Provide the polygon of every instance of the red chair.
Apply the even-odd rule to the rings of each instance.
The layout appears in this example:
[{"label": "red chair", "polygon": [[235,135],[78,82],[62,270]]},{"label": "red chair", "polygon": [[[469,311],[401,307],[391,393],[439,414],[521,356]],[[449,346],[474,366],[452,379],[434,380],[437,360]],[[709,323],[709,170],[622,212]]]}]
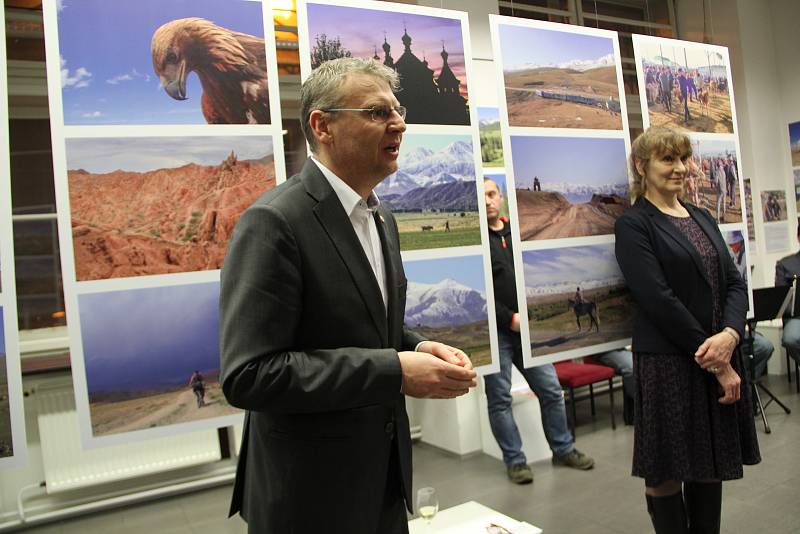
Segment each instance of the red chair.
[{"label": "red chair", "polygon": [[571,408],[570,429],[575,438],[576,413],[574,389],[580,387],[589,386],[592,417],[596,415],[594,399],[593,384],[606,380],[608,384],[612,429],[616,429],[614,409],[613,380],[615,373],[613,368],[591,363],[577,363],[573,361],[562,361],[554,364],[560,385],[568,391]]}]

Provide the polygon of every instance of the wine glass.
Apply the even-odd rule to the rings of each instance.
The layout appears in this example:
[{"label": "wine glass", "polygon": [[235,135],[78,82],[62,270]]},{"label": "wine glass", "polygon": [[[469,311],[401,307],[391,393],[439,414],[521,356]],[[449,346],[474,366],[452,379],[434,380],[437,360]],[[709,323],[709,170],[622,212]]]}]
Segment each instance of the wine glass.
[{"label": "wine glass", "polygon": [[430,529],[431,521],[438,511],[439,504],[438,501],[438,497],[434,488],[430,487],[424,487],[419,489],[418,488],[416,502],[420,516],[426,521],[428,532]]}]

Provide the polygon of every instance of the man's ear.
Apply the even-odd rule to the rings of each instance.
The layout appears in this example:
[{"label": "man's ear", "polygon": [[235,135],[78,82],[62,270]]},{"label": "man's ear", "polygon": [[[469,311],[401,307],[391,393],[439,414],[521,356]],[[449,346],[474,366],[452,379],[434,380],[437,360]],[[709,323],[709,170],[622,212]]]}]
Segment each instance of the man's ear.
[{"label": "man's ear", "polygon": [[309,116],[309,125],[318,143],[328,145],[332,143],[333,137],[330,127],[331,118],[330,115],[320,110],[313,110]]}]

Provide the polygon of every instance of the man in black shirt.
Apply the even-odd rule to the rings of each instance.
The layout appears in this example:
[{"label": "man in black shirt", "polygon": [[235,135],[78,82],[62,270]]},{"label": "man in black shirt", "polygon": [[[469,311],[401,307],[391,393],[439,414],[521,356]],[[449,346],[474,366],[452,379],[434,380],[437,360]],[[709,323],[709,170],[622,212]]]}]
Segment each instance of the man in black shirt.
[{"label": "man in black shirt", "polygon": [[512,413],[512,398],[510,392],[512,363],[520,371],[539,400],[544,434],[553,453],[553,463],[584,470],[591,469],[595,460],[574,448],[572,436],[568,428],[563,393],[552,364],[528,368],[523,368],[520,332],[520,321],[518,312],[510,226],[507,220],[499,215],[503,197],[496,183],[490,179],[484,179],[485,201],[488,220],[500,359],[500,372],[484,376],[490,425],[494,436],[502,452],[508,475],[513,483],[524,484],[532,482],[533,474],[522,451],[522,441]]},{"label": "man in black shirt", "polygon": [[[789,286],[793,285],[795,277],[800,277],[800,252],[782,258],[776,263],[775,274],[775,286]],[[795,359],[800,358],[800,317],[793,317],[785,316],[784,321],[782,339],[782,343],[787,349],[788,354]],[[797,238],[800,243],[800,219],[798,219],[798,229]]]}]

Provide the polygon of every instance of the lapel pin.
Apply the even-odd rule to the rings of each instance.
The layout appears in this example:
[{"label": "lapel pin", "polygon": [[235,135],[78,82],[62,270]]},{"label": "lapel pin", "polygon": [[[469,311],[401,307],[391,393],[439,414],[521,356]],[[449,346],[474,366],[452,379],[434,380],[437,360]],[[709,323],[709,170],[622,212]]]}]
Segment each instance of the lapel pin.
[{"label": "lapel pin", "polygon": [[385,223],[385,220],[383,216],[379,214],[380,221],[383,223]]}]

